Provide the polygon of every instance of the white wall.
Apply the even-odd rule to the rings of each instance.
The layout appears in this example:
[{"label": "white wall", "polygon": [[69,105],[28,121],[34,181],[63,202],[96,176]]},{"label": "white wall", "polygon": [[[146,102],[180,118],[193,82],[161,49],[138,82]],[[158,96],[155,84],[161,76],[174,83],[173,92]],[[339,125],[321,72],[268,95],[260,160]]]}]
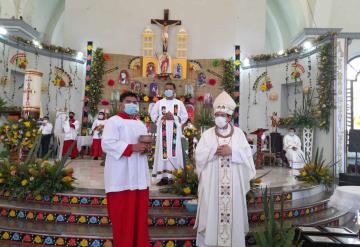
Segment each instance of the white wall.
[{"label": "white wall", "polygon": [[[250,69],[241,71],[240,104],[240,127],[245,131],[249,133],[259,128],[263,128],[271,130],[271,122],[270,118],[273,112],[277,112],[279,117],[289,117],[288,113],[282,109],[287,109],[287,104],[293,112],[295,103],[293,90],[289,90],[289,97],[287,97],[287,92],[282,98],[282,92],[286,87],[286,64],[279,64],[277,65],[269,66],[267,67]],[[324,158],[328,161],[333,160],[333,121],[332,121],[329,134],[316,128],[314,135],[314,152],[317,147],[324,148]],[[265,71],[267,71],[274,87],[268,92],[277,92],[279,96],[278,101],[272,101],[268,100],[266,93],[257,90],[256,97],[257,104],[254,104],[255,92],[253,89],[253,85],[256,79]],[[299,59],[298,63],[304,67],[305,72],[301,77],[303,86],[297,86],[298,91],[300,92],[296,97],[298,108],[301,107],[302,99],[302,87],[310,84],[307,77],[308,67],[308,58]],[[312,86],[316,87],[317,66],[316,53],[310,57],[311,61],[311,76]],[[288,72],[289,79],[288,83],[289,87],[294,85],[293,81],[290,76],[292,71],[291,64],[295,61],[290,61]],[[280,133],[284,134],[288,131],[285,129],[279,129]],[[302,133],[296,133],[301,137]],[[249,98],[249,88],[250,90],[250,101]]]},{"label": "white wall", "polygon": [[[54,71],[53,69],[49,84],[50,66],[50,61],[52,65],[52,69],[56,66],[61,67],[61,60],[40,55],[37,57],[32,53],[27,53],[28,64],[27,68],[37,69],[43,73],[43,84],[49,85],[49,96],[47,92],[42,92],[41,101],[44,115],[48,114],[47,109],[49,109],[49,114],[52,121],[53,121],[57,110],[63,109],[66,102],[68,110],[73,110],[76,114],[78,119],[80,120],[82,113],[83,101],[85,89],[84,88],[85,84],[84,80],[85,76],[85,65],[79,64],[75,62],[63,61],[63,67],[66,72],[70,74],[74,86],[70,88],[61,88],[55,87],[52,83],[54,76]],[[16,87],[14,87],[14,81],[9,81],[6,86],[0,84],[0,97],[5,98],[9,106],[14,105],[21,106],[23,89],[18,89],[18,85],[23,85],[23,81],[16,81]],[[2,56],[4,47],[1,43],[0,52],[1,59],[8,60],[18,51],[16,49],[5,45],[4,59]],[[9,69],[7,73],[3,72],[7,69],[2,63],[0,67],[0,74],[2,75],[7,74],[9,79],[12,71],[16,71],[21,74],[26,71],[20,69],[9,63]],[[14,92],[14,101],[19,103],[12,104],[12,95]],[[5,94],[7,91],[7,97]]]},{"label": "white wall", "polygon": [[[123,0],[109,0],[105,1],[91,0],[66,1],[64,19],[64,45],[80,50],[84,50],[87,41],[92,40],[95,46],[103,47],[106,52],[118,54],[141,55],[141,35],[145,27],[150,26],[156,33],[158,51],[161,51],[160,38],[160,29],[154,25],[150,24],[150,18],[163,18],[163,9],[170,8],[170,19],[182,19],[182,27],[186,29],[190,35],[189,46],[189,58],[228,58],[234,54],[234,44],[240,44],[244,53],[248,55],[263,52],[265,41],[265,0],[221,0],[194,0],[190,1],[178,0],[154,0],[150,1],[138,0],[127,1]],[[174,56],[175,43],[173,38],[180,27],[174,27],[170,32],[170,54]]]}]

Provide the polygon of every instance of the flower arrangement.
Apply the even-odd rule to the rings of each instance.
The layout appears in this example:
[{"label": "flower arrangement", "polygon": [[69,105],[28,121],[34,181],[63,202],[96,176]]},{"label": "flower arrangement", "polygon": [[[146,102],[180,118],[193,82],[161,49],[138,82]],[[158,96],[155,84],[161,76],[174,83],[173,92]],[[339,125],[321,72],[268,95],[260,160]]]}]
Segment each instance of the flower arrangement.
[{"label": "flower arrangement", "polygon": [[40,143],[40,138],[38,138],[30,152],[29,156],[25,162],[11,162],[6,159],[3,162],[0,167],[0,189],[8,192],[11,196],[19,198],[25,198],[30,194],[34,196],[41,195],[49,195],[56,193],[68,191],[73,189],[73,182],[76,180],[73,176],[73,168],[64,168],[64,165],[74,145],[69,150],[62,160],[53,162],[53,164],[46,160],[35,159]]},{"label": "flower arrangement", "polygon": [[255,198],[255,194],[259,191],[260,187],[260,185],[262,182],[262,178],[269,174],[272,170],[270,170],[268,171],[262,175],[261,175],[250,180],[250,189],[247,195],[247,198]]},{"label": "flower arrangement", "polygon": [[322,184],[326,186],[327,188],[331,186],[333,181],[333,175],[332,170],[333,166],[338,162],[331,162],[327,164],[325,164],[325,160],[323,158],[323,148],[319,153],[319,149],[317,148],[315,156],[316,157],[312,160],[308,157],[304,158],[305,164],[305,165],[300,171],[300,175],[296,176],[296,178],[300,181],[304,181],[311,184]]},{"label": "flower arrangement", "polygon": [[66,85],[65,86],[65,81],[63,80],[61,76],[57,75],[56,75],[53,81],[54,86],[61,87],[65,87]]},{"label": "flower arrangement", "polygon": [[266,92],[270,90],[273,86],[271,82],[272,81],[267,81],[261,84],[260,88],[262,92]]},{"label": "flower arrangement", "polygon": [[198,178],[196,173],[195,173],[193,165],[187,164],[189,165],[185,165],[186,172],[183,168],[181,168],[173,171],[174,181],[174,183],[169,187],[160,190],[161,192],[166,193],[170,193],[184,196],[193,195],[197,195],[198,183]]},{"label": "flower arrangement", "polygon": [[25,70],[27,66],[28,62],[26,55],[25,57],[20,57],[16,60],[16,64],[20,69],[24,69]]},{"label": "flower arrangement", "polygon": [[23,150],[30,150],[33,146],[35,140],[39,133],[36,127],[36,121],[31,119],[26,120],[22,119],[17,120],[19,121],[10,121],[6,123],[0,127],[0,143],[2,143],[8,151]]},{"label": "flower arrangement", "polygon": [[145,123],[151,123],[151,119],[149,113],[146,111],[141,111],[139,114],[141,121],[143,121]]},{"label": "flower arrangement", "polygon": [[198,135],[198,131],[196,127],[195,126],[191,124],[188,124],[184,127],[183,132],[184,136],[187,138],[192,138],[197,136]]}]

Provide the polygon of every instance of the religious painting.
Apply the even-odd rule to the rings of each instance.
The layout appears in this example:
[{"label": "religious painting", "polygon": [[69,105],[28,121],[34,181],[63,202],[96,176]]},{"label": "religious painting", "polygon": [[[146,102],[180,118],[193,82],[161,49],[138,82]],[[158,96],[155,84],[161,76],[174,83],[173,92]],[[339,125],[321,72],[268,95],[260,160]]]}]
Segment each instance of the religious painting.
[{"label": "religious painting", "polygon": [[205,93],[204,96],[204,105],[208,107],[211,107],[213,103],[213,95],[212,97],[211,93]]},{"label": "religious painting", "polygon": [[153,97],[157,96],[158,94],[158,84],[156,82],[152,82],[150,85],[150,96]]},{"label": "religious painting", "polygon": [[130,86],[131,90],[132,91],[136,93],[140,93],[142,88],[142,86],[141,82],[137,81],[133,81]]},{"label": "religious painting", "polygon": [[189,104],[188,105],[187,103],[186,108],[188,115],[189,120],[193,123],[195,122],[195,110],[193,105]]},{"label": "religious painting", "polygon": [[186,84],[185,87],[185,95],[191,95],[193,98],[194,94],[194,89],[192,84]]},{"label": "religious painting", "polygon": [[171,72],[171,60],[170,56],[166,53],[164,53],[160,56],[159,61],[159,68],[160,74],[170,74]]},{"label": "religious painting", "polygon": [[121,70],[119,76],[119,83],[122,84],[127,84],[129,81],[129,73],[125,70]]},{"label": "religious painting", "polygon": [[205,73],[201,72],[198,74],[197,83],[197,85],[200,86],[205,86],[207,82],[206,81],[206,77]]},{"label": "religious painting", "polygon": [[155,78],[156,73],[155,64],[151,62],[149,62],[146,66],[146,77],[149,78]]},{"label": "religious painting", "polygon": [[174,77],[176,79],[182,79],[182,74],[183,68],[181,64],[177,63],[175,66]]}]

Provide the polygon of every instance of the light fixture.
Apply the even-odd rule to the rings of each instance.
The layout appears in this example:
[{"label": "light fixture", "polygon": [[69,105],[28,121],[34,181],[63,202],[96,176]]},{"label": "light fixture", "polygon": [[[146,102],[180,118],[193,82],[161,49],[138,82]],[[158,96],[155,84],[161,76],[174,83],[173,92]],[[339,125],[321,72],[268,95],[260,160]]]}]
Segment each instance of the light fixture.
[{"label": "light fixture", "polygon": [[40,43],[38,46],[39,49],[43,49],[43,47]]},{"label": "light fixture", "polygon": [[310,50],[313,46],[311,42],[309,41],[305,41],[303,44],[303,48],[306,50]]},{"label": "light fixture", "polygon": [[0,35],[7,35],[8,32],[6,28],[0,26]]},{"label": "light fixture", "polygon": [[243,66],[246,67],[250,66],[250,62],[249,58],[246,57],[243,61]]},{"label": "light fixture", "polygon": [[78,60],[82,60],[84,56],[84,54],[83,53],[79,51],[78,53],[77,51],[76,59]]},{"label": "light fixture", "polygon": [[33,39],[32,42],[34,46],[39,47],[40,46],[40,42],[37,40]]},{"label": "light fixture", "polygon": [[284,50],[280,50],[279,52],[278,50],[278,55],[282,56],[285,52]]}]

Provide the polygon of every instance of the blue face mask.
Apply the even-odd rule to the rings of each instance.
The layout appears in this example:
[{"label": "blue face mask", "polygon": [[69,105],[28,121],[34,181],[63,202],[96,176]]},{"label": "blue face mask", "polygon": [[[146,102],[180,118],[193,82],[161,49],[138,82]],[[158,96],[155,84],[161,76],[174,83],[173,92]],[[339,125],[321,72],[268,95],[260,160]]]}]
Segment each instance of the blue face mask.
[{"label": "blue face mask", "polygon": [[139,111],[139,105],[137,104],[131,103],[127,103],[129,104],[125,104],[124,112],[129,115],[136,115]]},{"label": "blue face mask", "polygon": [[165,97],[170,98],[174,95],[174,94],[173,90],[168,89],[164,91],[164,93]]}]

